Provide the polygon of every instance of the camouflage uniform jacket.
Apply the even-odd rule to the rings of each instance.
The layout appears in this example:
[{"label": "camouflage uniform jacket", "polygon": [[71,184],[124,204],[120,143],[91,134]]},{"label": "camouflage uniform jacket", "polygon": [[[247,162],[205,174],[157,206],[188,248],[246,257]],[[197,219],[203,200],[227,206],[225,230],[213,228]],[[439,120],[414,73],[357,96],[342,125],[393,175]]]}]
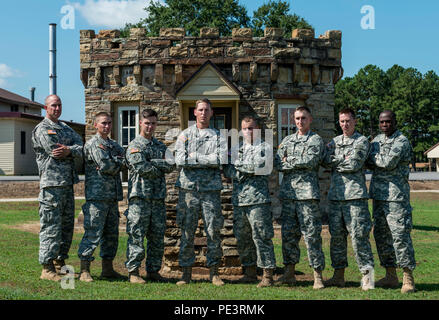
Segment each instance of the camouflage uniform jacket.
[{"label": "camouflage uniform jacket", "polygon": [[[83,142],[80,136],[74,130],[60,120],[57,124],[45,117],[34,129],[32,133],[32,141],[40,176],[40,188],[56,186],[65,186],[72,185],[79,182],[78,174],[75,169],[75,165],[74,158],[81,161],[83,157]],[[72,152],[68,157],[61,159],[55,159],[52,155],[52,150],[58,148],[57,143],[68,146]]]},{"label": "camouflage uniform jacket", "polygon": [[279,146],[275,159],[275,163],[278,170],[283,173],[283,177],[279,195],[280,199],[303,200],[320,199],[320,194],[318,174],[319,166],[324,154],[324,144],[322,138],[314,132],[308,131],[308,134],[302,136],[295,133],[285,137]]},{"label": "camouflage uniform jacket", "polygon": [[164,159],[167,148],[164,144],[153,137],[150,141],[139,134],[137,137],[130,142],[126,151],[126,160],[129,170],[128,193],[128,199],[135,197],[146,199],[164,199],[166,196],[166,185],[165,174],[170,172],[175,168]]},{"label": "camouflage uniform jacket", "polygon": [[367,158],[369,149],[369,143],[367,138],[356,132],[350,137],[340,135],[332,139],[327,146],[323,165],[332,168],[330,188],[328,195],[328,200],[343,200],[368,199],[368,195],[366,185],[364,169],[364,164]]},{"label": "camouflage uniform jacket", "polygon": [[237,158],[233,164],[225,166],[225,174],[229,177],[233,179],[233,185],[232,202],[234,206],[246,206],[271,202],[270,197],[268,183],[268,176],[271,172],[266,172],[265,167],[267,161],[272,161],[272,148],[266,142],[257,141],[252,144],[244,143],[239,143],[239,149],[237,153]]},{"label": "camouflage uniform jacket", "polygon": [[205,129],[198,129],[196,124],[184,130],[177,139],[175,153],[177,167],[181,168],[179,176],[176,182],[176,187],[187,190],[204,192],[207,191],[217,191],[222,189],[221,171],[221,164],[226,163],[227,159],[227,141],[221,137],[219,131],[211,128]]},{"label": "camouflage uniform jacket", "polygon": [[115,200],[122,201],[123,197],[122,185],[120,176],[120,172],[124,167],[124,157],[125,151],[118,143],[111,139],[103,139],[99,134],[95,134],[84,146],[85,174],[85,194],[86,200]]},{"label": "camouflage uniform jacket", "polygon": [[409,200],[410,193],[410,189],[408,181],[409,175],[409,166],[412,156],[412,148],[409,141],[401,132],[397,130],[390,137],[386,137],[385,134],[381,134],[374,138],[371,144],[371,150],[368,158],[368,162],[371,166],[373,170],[370,187],[370,198],[377,200],[394,201],[404,201]]}]

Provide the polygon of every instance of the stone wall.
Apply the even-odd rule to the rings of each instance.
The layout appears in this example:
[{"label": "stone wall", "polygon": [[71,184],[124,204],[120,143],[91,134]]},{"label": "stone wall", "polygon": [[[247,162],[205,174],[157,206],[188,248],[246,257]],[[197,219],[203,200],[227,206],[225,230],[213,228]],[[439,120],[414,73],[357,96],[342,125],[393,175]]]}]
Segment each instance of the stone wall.
[{"label": "stone wall", "polygon": [[[217,28],[201,28],[199,37],[187,37],[185,30],[180,28],[161,29],[159,37],[146,37],[144,29],[132,28],[128,38],[120,38],[119,30],[102,30],[97,34],[92,30],[80,30],[80,75],[85,89],[86,131],[87,140],[94,132],[92,124],[94,114],[103,110],[114,113],[119,103],[131,103],[141,108],[151,107],[159,112],[159,124],[156,132],[159,139],[164,140],[165,133],[171,128],[180,128],[181,117],[179,103],[176,97],[177,90],[208,60],[215,64],[221,71],[242,93],[238,113],[253,112],[263,119],[266,127],[274,130],[274,141],[277,141],[278,103],[293,102],[308,106],[312,111],[314,119],[312,129],[327,141],[334,136],[334,84],[342,77],[341,56],[341,31],[331,30],[315,39],[314,30],[302,29],[293,30],[291,38],[285,38],[283,28],[265,28],[265,37],[253,37],[251,28],[234,29],[231,37],[220,37]],[[180,231],[175,225],[175,208],[177,193],[173,186],[178,173],[168,174],[168,228],[166,234],[165,264],[169,270],[176,270]],[[230,202],[230,187],[227,183],[223,195],[223,210],[226,220],[223,232],[224,239],[223,244],[225,272],[239,272],[239,262],[232,230],[232,208]],[[200,224],[196,244],[198,265],[202,266],[204,262],[205,238]],[[277,198],[277,174],[273,173],[271,180],[274,215],[279,215],[280,208]],[[322,209],[326,209],[326,195],[329,184],[328,173],[321,169]],[[168,145],[174,141],[165,141]]]}]

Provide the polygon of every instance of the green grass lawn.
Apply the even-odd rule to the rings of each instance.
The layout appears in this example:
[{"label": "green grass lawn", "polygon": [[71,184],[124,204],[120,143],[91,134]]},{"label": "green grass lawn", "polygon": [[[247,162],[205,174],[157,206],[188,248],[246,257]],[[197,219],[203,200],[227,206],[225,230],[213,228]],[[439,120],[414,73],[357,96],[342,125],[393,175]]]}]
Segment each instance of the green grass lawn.
[{"label": "green grass lawn", "polygon": [[[408,295],[402,295],[399,289],[376,289],[364,293],[359,287],[361,278],[349,243],[349,266],[346,271],[347,288],[328,288],[318,291],[312,290],[312,280],[300,280],[303,274],[311,276],[312,272],[307,263],[306,250],[301,240],[301,261],[295,268],[299,272],[298,283],[295,287],[284,286],[258,289],[255,284],[240,284],[229,280],[224,287],[215,287],[206,281],[197,281],[187,286],[181,287],[175,286],[175,281],[167,283],[148,283],[144,285],[134,285],[125,281],[111,281],[100,279],[100,268],[99,247],[95,253],[96,260],[92,265],[91,272],[96,281],[88,284],[75,280],[73,290],[62,289],[60,283],[40,280],[41,267],[38,263],[38,254],[39,240],[37,234],[11,228],[12,226],[38,220],[38,203],[0,203],[0,299],[150,299],[157,300],[172,299],[207,300],[211,299],[220,300],[224,299],[247,300],[334,299],[353,299],[357,300],[372,299],[439,299],[439,195],[431,194],[413,194],[412,200],[413,212],[413,226],[412,236],[416,253],[417,267],[414,273],[418,292]],[[124,266],[127,236],[121,231],[118,253],[115,261],[116,269],[120,272],[127,274]],[[70,252],[70,258],[67,262],[79,272],[79,262],[77,251],[82,234],[75,234]],[[329,238],[324,238],[323,246],[326,259],[326,268],[323,273],[324,280],[333,275],[329,255]],[[384,269],[380,267],[372,234],[372,246],[375,258],[375,276],[376,280],[384,276]],[[274,239],[277,264],[282,267],[281,243],[279,239]],[[77,201],[76,206],[78,212],[83,201]],[[403,272],[399,271],[400,283]]]}]

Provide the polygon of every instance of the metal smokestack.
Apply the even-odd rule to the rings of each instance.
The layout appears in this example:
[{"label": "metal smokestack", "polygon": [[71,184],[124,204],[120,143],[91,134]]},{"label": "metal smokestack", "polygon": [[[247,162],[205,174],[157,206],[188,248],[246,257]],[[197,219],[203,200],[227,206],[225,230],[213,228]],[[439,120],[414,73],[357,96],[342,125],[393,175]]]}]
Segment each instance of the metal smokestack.
[{"label": "metal smokestack", "polygon": [[35,100],[34,100],[35,98],[35,87],[31,87],[30,90],[30,99],[33,103]]},{"label": "metal smokestack", "polygon": [[49,94],[56,94],[57,91],[56,86],[56,25],[55,23],[51,23],[50,25],[49,23]]}]

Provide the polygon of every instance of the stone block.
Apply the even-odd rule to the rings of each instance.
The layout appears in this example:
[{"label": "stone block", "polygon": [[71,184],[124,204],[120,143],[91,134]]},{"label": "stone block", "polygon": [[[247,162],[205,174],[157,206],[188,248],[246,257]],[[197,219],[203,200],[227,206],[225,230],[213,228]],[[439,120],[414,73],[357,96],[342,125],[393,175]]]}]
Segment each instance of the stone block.
[{"label": "stone block", "polygon": [[247,54],[245,50],[243,48],[239,47],[231,47],[226,49],[226,54],[227,56],[238,57],[245,57]]},{"label": "stone block", "polygon": [[102,39],[108,39],[119,38],[120,36],[120,30],[114,29],[110,30],[100,30],[97,36],[97,38]]},{"label": "stone block", "polygon": [[130,37],[133,38],[144,37],[146,35],[146,31],[145,28],[130,28]]},{"label": "stone block", "polygon": [[300,48],[273,48],[273,56],[278,58],[282,57],[286,57],[299,58],[301,53],[301,52]]},{"label": "stone block", "polygon": [[328,49],[327,54],[329,59],[333,59],[340,60],[342,56],[341,51],[341,49],[334,49],[330,48],[332,49]]},{"label": "stone block", "polygon": [[160,35],[160,37],[179,38],[183,38],[185,36],[185,32],[186,32],[184,28],[161,28],[159,33]]},{"label": "stone block", "polygon": [[232,38],[247,39],[252,38],[253,36],[253,32],[251,28],[233,28],[232,31]]},{"label": "stone block", "polygon": [[270,38],[279,38],[283,37],[284,33],[284,29],[283,28],[279,28],[267,27],[264,31],[264,36]]},{"label": "stone block", "polygon": [[169,56],[174,57],[183,57],[187,56],[188,50],[188,48],[186,47],[180,46],[176,46],[174,47],[170,47],[169,50]]},{"label": "stone block", "polygon": [[199,55],[203,57],[222,56],[223,54],[223,48],[221,47],[200,47],[198,51]]},{"label": "stone block", "polygon": [[213,28],[205,27],[200,29],[200,37],[209,38],[215,38],[219,37],[219,29],[217,28]]},{"label": "stone block", "polygon": [[121,58],[124,59],[129,59],[138,58],[138,50],[123,50],[122,53]]},{"label": "stone block", "polygon": [[292,32],[292,38],[307,39],[312,39],[315,37],[315,33],[313,29],[294,29]]},{"label": "stone block", "polygon": [[161,39],[152,39],[151,42],[151,46],[156,47],[169,47],[171,44],[171,40]]},{"label": "stone block", "polygon": [[331,39],[337,40],[341,40],[342,38],[342,31],[338,30],[327,30],[324,35],[320,35],[319,39],[320,38]]},{"label": "stone block", "polygon": [[82,40],[87,39],[91,39],[95,38],[96,34],[95,36],[95,31],[93,30],[80,30],[80,39]]}]

